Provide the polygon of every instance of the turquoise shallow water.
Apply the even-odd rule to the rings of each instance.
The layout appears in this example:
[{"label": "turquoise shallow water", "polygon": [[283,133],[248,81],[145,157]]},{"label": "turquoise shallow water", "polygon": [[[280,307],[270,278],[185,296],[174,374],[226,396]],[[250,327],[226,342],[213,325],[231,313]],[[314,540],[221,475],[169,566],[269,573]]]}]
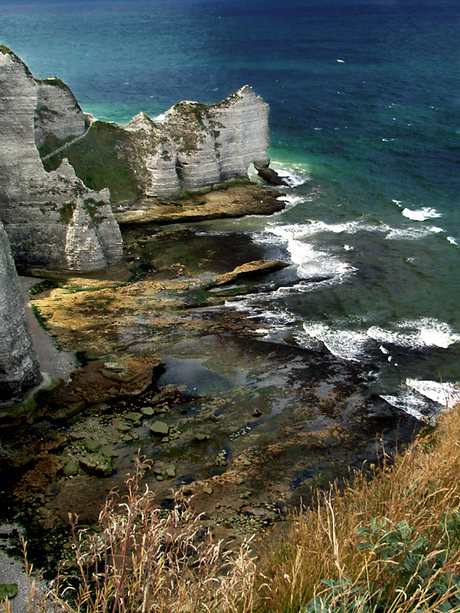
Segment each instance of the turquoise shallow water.
[{"label": "turquoise shallow water", "polygon": [[291,332],[304,347],[323,346],[349,360],[363,361],[378,375],[374,390],[411,411],[422,406],[427,395],[443,402],[458,377],[460,361],[460,211],[460,49],[458,42],[460,7],[453,2],[404,2],[398,1],[324,2],[288,0],[281,5],[273,0],[147,0],[98,2],[70,1],[5,2],[0,6],[0,42],[13,48],[37,77],[60,76],[72,89],[84,109],[102,119],[125,122],[141,110],[155,117],[183,98],[215,103],[248,82],[270,104],[271,156],[276,166],[293,180],[286,212],[270,219],[250,218],[238,221],[207,224],[207,231],[243,230],[267,246],[268,253],[289,255],[297,269],[298,283],[239,303],[260,317],[262,329],[268,322],[276,327],[269,335],[277,340]]}]

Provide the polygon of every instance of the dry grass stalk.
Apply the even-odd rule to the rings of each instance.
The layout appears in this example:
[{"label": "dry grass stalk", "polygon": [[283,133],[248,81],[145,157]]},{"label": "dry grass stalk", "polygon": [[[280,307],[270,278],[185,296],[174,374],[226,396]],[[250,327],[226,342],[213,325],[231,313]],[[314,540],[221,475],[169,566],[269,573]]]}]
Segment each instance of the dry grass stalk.
[{"label": "dry grass stalk", "polygon": [[139,481],[146,466],[139,461],[135,473],[127,482],[128,494],[120,501],[114,493],[107,501],[100,515],[101,533],[90,537],[76,530],[76,517],[71,520],[79,575],[76,588],[67,588],[60,594],[60,601],[69,613],[164,613],[168,612],[187,613],[215,612],[224,613],[245,613],[253,610],[253,587],[256,569],[247,540],[235,551],[226,551],[222,541],[214,542],[211,535],[203,530],[199,516],[194,515],[184,500],[177,498],[172,512],[164,513],[153,504],[153,494],[147,489],[141,494]]},{"label": "dry grass stalk", "polygon": [[[371,481],[358,473],[347,488],[340,490],[335,484],[327,496],[319,498],[316,508],[304,509],[295,520],[292,531],[284,546],[270,561],[264,573],[269,579],[265,588],[266,603],[261,610],[272,613],[305,610],[305,605],[315,598],[328,597],[326,611],[360,611],[370,613],[378,594],[393,594],[393,601],[374,610],[389,612],[447,610],[447,600],[460,592],[457,582],[460,571],[459,552],[460,542],[452,542],[452,530],[447,530],[446,519],[459,510],[460,492],[460,409],[458,406],[439,418],[437,427],[431,434],[415,441],[405,453],[397,457],[392,467],[383,466]],[[405,585],[398,560],[408,552],[401,551],[391,559],[382,559],[381,553],[386,532],[394,532],[406,522],[411,528],[414,549],[420,546],[417,535],[427,540],[423,571],[427,576],[421,579],[416,568],[414,576],[409,576]],[[375,549],[358,548],[361,539],[357,532],[376,518],[383,518],[381,542]],[[446,577],[453,578],[446,592],[433,604],[433,590],[441,579],[446,582]],[[344,607],[344,601],[353,594],[353,608]],[[420,585],[415,594],[411,592],[416,579]],[[334,586],[324,584],[324,579],[332,580]],[[444,551],[446,559],[445,564],[439,563]]]}]

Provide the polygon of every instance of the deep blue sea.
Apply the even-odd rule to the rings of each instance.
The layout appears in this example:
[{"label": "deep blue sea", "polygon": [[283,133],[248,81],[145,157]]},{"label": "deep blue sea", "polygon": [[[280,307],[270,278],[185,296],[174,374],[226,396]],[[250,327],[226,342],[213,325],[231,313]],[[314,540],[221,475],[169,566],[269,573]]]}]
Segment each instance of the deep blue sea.
[{"label": "deep blue sea", "polygon": [[444,405],[455,394],[460,368],[460,2],[450,1],[348,0],[138,0],[126,1],[42,0],[38,1],[2,0],[0,7],[0,40],[24,60],[36,77],[59,76],[70,86],[84,110],[99,118],[125,123],[142,110],[155,118],[181,99],[216,102],[248,83],[270,104],[271,156],[274,167],[289,178],[288,205],[283,214],[206,224],[208,232],[247,231],[273,255],[287,252],[297,268],[299,282],[236,303],[238,308],[250,310],[267,328],[267,338],[277,341],[291,332],[303,347],[327,347],[332,353],[367,365],[377,375],[373,390],[398,406],[417,412],[430,410],[427,397]]}]

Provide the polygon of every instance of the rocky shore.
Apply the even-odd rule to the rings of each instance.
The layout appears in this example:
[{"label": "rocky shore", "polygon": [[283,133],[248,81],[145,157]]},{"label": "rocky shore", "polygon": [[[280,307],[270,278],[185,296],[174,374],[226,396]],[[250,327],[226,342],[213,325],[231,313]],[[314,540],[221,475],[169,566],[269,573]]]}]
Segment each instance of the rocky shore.
[{"label": "rocky shore", "polygon": [[[239,539],[255,532],[254,546],[268,545],[274,529],[294,509],[309,502],[313,491],[347,475],[354,466],[372,470],[384,452],[387,458],[413,434],[418,422],[371,393],[369,371],[321,351],[304,350],[290,336],[273,343],[264,340],[258,320],[230,306],[235,298],[299,282],[288,253],[275,260],[245,232],[207,233],[205,220],[271,214],[284,208],[280,192],[246,180],[250,163],[274,184],[284,183],[268,166],[268,105],[247,85],[215,106],[183,101],[171,108],[160,123],[142,113],[126,126],[100,122],[84,115],[69,88],[58,79],[36,80],[12,51],[0,45],[1,97],[6,103],[0,115],[0,127],[7,140],[0,150],[0,234],[5,258],[0,264],[2,318],[11,325],[0,337],[0,370],[6,374],[0,385],[9,395],[0,413],[0,472],[4,503],[0,510],[1,522],[17,521],[25,525],[31,558],[45,570],[54,570],[59,559],[71,565],[68,514],[77,514],[84,524],[92,527],[109,492],[118,487],[121,494],[139,453],[152,465],[142,478],[161,508],[169,509],[176,495],[185,496],[216,538]],[[39,343],[33,349],[14,265],[23,273],[43,274],[43,281],[31,289],[30,307],[58,347],[74,354],[81,367],[57,381],[51,351],[44,356]],[[42,379],[54,382],[20,404],[13,402]]]},{"label": "rocky shore", "polygon": [[[13,414],[3,420],[1,433],[1,469],[7,500],[4,521],[19,513],[41,544],[48,542],[45,563],[53,566],[53,556],[66,552],[68,512],[79,514],[80,522],[95,522],[107,493],[115,487],[122,489],[138,451],[153,463],[144,478],[160,505],[168,508],[176,492],[182,492],[217,537],[238,539],[256,531],[261,546],[274,527],[302,501],[307,504],[312,491],[348,474],[350,467],[368,466],[370,473],[384,447],[386,455],[411,437],[417,421],[370,394],[368,373],[327,353],[303,350],[287,337],[280,345],[261,340],[258,322],[224,304],[236,297],[280,284],[294,273],[288,262],[266,261],[264,249],[239,232],[215,237],[188,226],[153,223],[124,227],[125,257],[135,275],[128,282],[78,277],[54,280],[33,296],[30,302],[60,346],[76,351],[88,363],[52,391],[40,393],[28,420],[15,423]],[[250,200],[255,188],[247,189]]]}]

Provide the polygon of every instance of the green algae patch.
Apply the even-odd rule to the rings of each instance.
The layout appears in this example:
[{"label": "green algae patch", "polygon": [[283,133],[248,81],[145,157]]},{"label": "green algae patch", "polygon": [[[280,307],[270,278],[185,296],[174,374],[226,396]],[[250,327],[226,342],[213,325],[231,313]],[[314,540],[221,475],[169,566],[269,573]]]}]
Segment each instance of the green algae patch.
[{"label": "green algae patch", "polygon": [[3,601],[8,598],[9,599],[13,598],[17,595],[18,591],[18,585],[14,583],[15,584],[0,584],[0,601]]},{"label": "green algae patch", "polygon": [[[91,128],[85,137],[43,162],[46,171],[56,170],[63,159],[67,158],[78,176],[90,190],[100,191],[105,188],[109,188],[111,195],[111,202],[114,203],[140,197],[143,192],[138,173],[142,174],[142,168],[136,168],[133,162],[138,156],[136,152],[136,146],[130,134],[125,130],[115,124],[96,121],[92,124]],[[48,137],[39,154],[43,156],[59,148],[63,143],[57,143],[58,139]]]}]

